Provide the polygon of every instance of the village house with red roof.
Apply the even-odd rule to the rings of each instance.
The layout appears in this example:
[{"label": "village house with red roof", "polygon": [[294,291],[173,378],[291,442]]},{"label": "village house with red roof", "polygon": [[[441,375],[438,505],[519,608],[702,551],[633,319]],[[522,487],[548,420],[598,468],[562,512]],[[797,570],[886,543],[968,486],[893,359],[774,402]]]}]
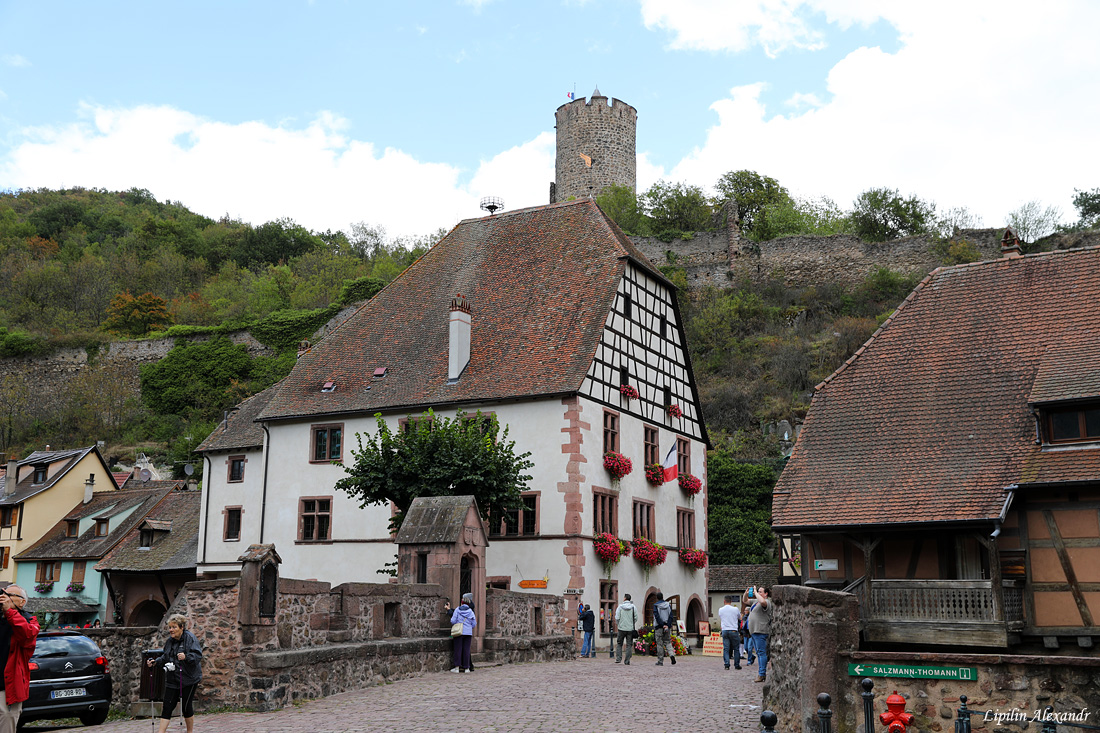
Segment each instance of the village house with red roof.
[{"label": "village house with red roof", "polygon": [[999,648],[1029,644],[1089,652],[1100,627],[1100,248],[1060,251],[1023,256],[1010,229],[1002,242],[1002,259],[938,269],[924,279],[874,335],[839,369],[817,387],[794,452],[774,491],[773,529],[800,550],[802,583],[858,593],[864,642],[948,645]]},{"label": "village house with red roof", "polygon": [[[333,489],[352,457],[356,434],[374,432],[377,412],[395,432],[430,409],[442,417],[479,411],[495,415],[520,453],[530,451],[534,465],[520,511],[489,527],[485,569],[463,568],[496,587],[578,597],[608,619],[625,592],[649,606],[660,589],[692,631],[706,618],[706,571],[679,561],[677,549],[706,549],[706,437],[674,286],[589,198],[464,220],[416,262],[340,326],[301,355],[290,375],[277,386],[248,400],[201,445],[207,479],[200,521],[198,572],[205,579],[239,574],[239,556],[252,543],[274,543],[282,559],[281,576],[335,582],[378,582],[378,570],[395,559],[388,506],[359,507],[357,500]],[[631,556],[608,569],[593,550],[593,538],[604,531],[627,541],[641,536],[669,548],[667,561],[649,571]],[[679,476],[701,479],[699,494],[682,488],[678,480],[655,484],[646,480],[645,466],[661,463],[671,448]],[[633,472],[616,480],[603,465],[607,452],[620,453],[633,463]]]}]

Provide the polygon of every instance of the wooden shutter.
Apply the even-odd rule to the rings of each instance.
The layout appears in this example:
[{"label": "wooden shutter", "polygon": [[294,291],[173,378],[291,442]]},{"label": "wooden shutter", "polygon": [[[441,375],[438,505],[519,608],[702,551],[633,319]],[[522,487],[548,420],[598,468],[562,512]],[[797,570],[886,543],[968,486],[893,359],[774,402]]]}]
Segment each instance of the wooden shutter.
[{"label": "wooden shutter", "polygon": [[75,561],[73,565],[72,578],[72,582],[77,583],[84,583],[86,565],[86,561]]}]

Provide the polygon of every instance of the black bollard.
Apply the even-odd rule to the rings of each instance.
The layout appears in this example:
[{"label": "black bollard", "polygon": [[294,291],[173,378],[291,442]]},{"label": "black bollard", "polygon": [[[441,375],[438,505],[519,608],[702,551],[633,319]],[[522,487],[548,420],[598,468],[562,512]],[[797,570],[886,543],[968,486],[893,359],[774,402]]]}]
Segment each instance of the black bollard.
[{"label": "black bollard", "polygon": [[831,702],[831,696],[826,693],[820,693],[817,697],[817,701],[819,705],[818,715],[820,723],[820,733],[831,733],[831,723],[832,711],[830,710]]},{"label": "black bollard", "polygon": [[957,718],[955,724],[955,733],[971,733],[971,729],[970,712],[966,704],[968,699],[966,695],[960,695],[960,706],[957,711]]},{"label": "black bollard", "polygon": [[861,695],[863,702],[863,706],[865,722],[864,733],[874,733],[875,729],[874,702],[874,695],[873,690],[874,684],[873,680],[869,678],[864,678],[861,683],[863,691]]},{"label": "black bollard", "polygon": [[763,727],[763,733],[775,733],[775,727],[778,721],[777,715],[768,709],[761,714],[760,720]]}]

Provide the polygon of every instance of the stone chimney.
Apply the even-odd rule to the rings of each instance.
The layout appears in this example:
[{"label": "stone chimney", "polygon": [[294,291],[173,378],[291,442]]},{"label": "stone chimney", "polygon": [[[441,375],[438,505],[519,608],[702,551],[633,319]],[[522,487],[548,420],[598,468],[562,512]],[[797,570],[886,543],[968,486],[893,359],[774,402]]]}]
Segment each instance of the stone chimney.
[{"label": "stone chimney", "polygon": [[1001,242],[1001,252],[1003,258],[1013,258],[1022,256],[1022,252],[1017,234],[1011,227],[1005,229]]},{"label": "stone chimney", "polygon": [[91,502],[93,497],[94,492],[95,478],[94,474],[89,474],[88,478],[85,482],[85,489],[83,503],[87,504]]},{"label": "stone chimney", "polygon": [[461,294],[457,294],[451,301],[449,327],[449,347],[448,382],[454,382],[458,380],[470,360],[471,340],[471,323],[470,308],[467,301]]},{"label": "stone chimney", "polygon": [[9,495],[15,492],[18,478],[17,471],[17,462],[14,460],[8,460],[3,491],[5,495]]}]

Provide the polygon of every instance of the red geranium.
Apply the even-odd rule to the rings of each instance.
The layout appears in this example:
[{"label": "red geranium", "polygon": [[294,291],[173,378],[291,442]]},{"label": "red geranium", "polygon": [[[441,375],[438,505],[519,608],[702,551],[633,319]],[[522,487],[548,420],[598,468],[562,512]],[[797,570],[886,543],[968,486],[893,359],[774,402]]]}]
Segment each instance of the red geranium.
[{"label": "red geranium", "polygon": [[650,541],[643,537],[638,537],[633,540],[633,552],[635,559],[644,565],[651,568],[664,563],[667,557],[667,549],[661,545]]},{"label": "red geranium", "polygon": [[669,415],[674,418],[681,418],[683,414],[682,410],[679,406],[675,404],[671,404],[666,407],[666,410]]},{"label": "red geranium", "polygon": [[701,491],[702,487],[702,484],[700,479],[690,474],[682,474],[678,479],[680,487],[683,491],[689,495],[693,496]]},{"label": "red geranium", "polygon": [[631,400],[639,399],[640,396],[638,390],[634,387],[628,384],[625,384],[620,387],[621,394]]},{"label": "red geranium", "polygon": [[614,480],[620,479],[631,473],[632,469],[632,463],[630,459],[617,452],[610,451],[605,454],[604,461],[604,467],[611,475]]},{"label": "red geranium", "polygon": [[664,475],[663,466],[657,462],[646,466],[645,471],[646,478],[648,482],[654,485],[659,486],[664,483]]},{"label": "red geranium", "polygon": [[705,567],[707,563],[707,555],[704,551],[693,548],[687,548],[681,547],[679,550],[679,559],[685,564],[697,569],[701,569]]},{"label": "red geranium", "polygon": [[593,546],[597,556],[607,563],[617,563],[620,559],[622,555],[622,542],[609,533],[602,533],[597,535],[593,540]]}]

